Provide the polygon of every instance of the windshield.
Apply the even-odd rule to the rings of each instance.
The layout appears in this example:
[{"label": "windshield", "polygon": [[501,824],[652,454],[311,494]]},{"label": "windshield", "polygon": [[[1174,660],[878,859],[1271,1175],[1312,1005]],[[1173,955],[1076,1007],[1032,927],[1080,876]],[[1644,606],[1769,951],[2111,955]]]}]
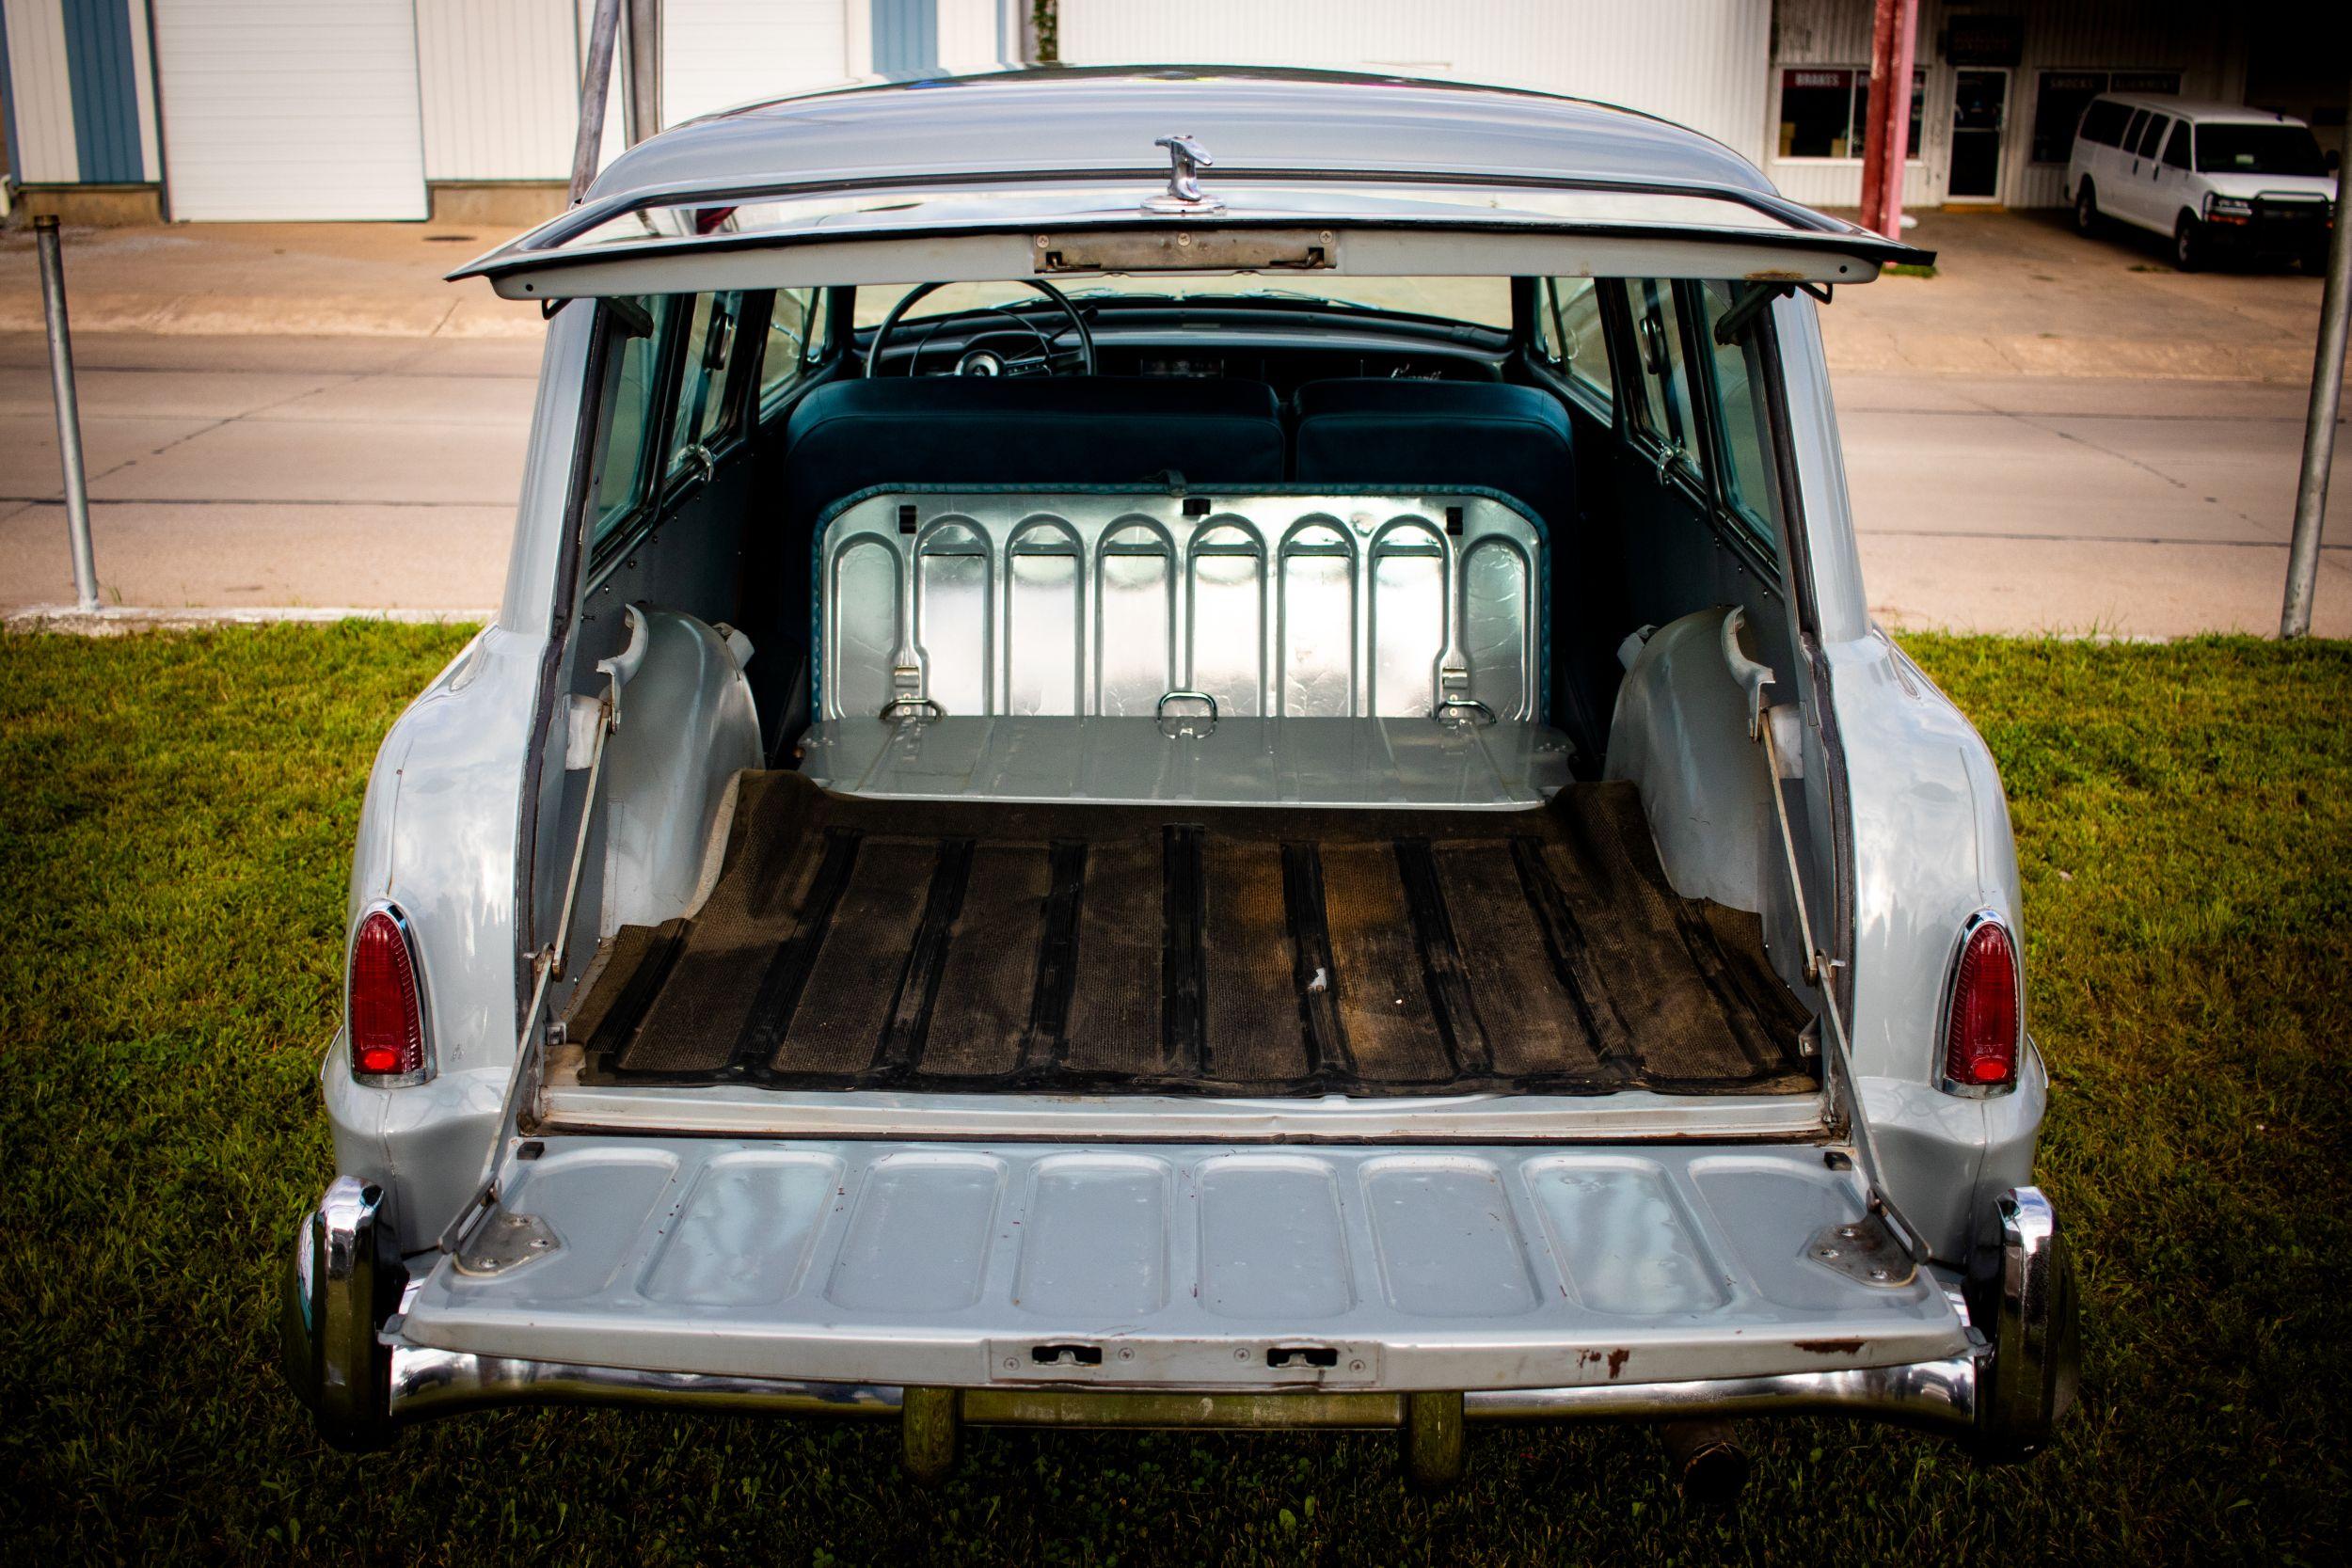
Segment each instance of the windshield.
[{"label": "windshield", "polygon": [[2301,125],[2224,124],[2201,125],[2196,129],[2195,160],[2199,172],[2323,177],[2328,172],[2322,153],[2310,129]]},{"label": "windshield", "polygon": [[[1106,274],[1065,285],[1064,293],[1080,301],[1167,302],[1254,299],[1365,310],[1392,311],[1507,329],[1512,321],[1509,279],[1502,277],[1395,277],[1328,275],[1313,277],[1271,277],[1255,274],[1142,277]],[[1036,290],[1011,281],[949,284],[917,302],[906,320],[925,320],[989,307],[1044,302]],[[876,325],[909,290],[894,286],[858,288],[854,320],[859,327]]]}]

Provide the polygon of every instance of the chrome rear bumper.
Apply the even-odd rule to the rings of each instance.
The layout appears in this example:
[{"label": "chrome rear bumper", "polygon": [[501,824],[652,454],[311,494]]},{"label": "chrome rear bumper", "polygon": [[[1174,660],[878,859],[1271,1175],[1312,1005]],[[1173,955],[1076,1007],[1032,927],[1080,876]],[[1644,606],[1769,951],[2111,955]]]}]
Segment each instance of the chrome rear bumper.
[{"label": "chrome rear bumper", "polygon": [[2000,1197],[1964,1288],[1972,1348],[1959,1356],[1880,1367],[1691,1381],[1424,1393],[1363,1390],[1203,1391],[1053,1386],[922,1388],[642,1370],[478,1354],[411,1344],[399,1334],[400,1261],[388,1255],[380,1190],[343,1177],[303,1223],[283,1308],[286,1375],[331,1442],[358,1449],[382,1444],[401,1426],[491,1405],[571,1404],[899,1419],[907,1432],[909,1463],[922,1471],[924,1453],[951,1453],[957,1427],[996,1425],[1097,1428],[1403,1430],[1412,1454],[1434,1425],[1457,1452],[1464,1422],[1661,1421],[1832,1414],[1873,1419],[1961,1440],[1987,1460],[2018,1459],[2038,1450],[2074,1398],[2076,1344],[2074,1278],[2049,1204],[2035,1188],[2015,1189]]},{"label": "chrome rear bumper", "polygon": [[[1459,1396],[1468,1421],[1652,1420],[1823,1414],[1859,1416],[1956,1436],[1974,1431],[1985,1354],[1882,1368],[1693,1382],[1470,1391]],[[388,1415],[394,1426],[501,1404],[564,1404],[692,1408],[717,1413],[898,1418],[907,1400],[903,1387],[676,1373],[481,1356],[394,1342],[391,1348]],[[964,1424],[1141,1427],[1392,1429],[1404,1425],[1406,1394],[1372,1392],[1214,1394],[1007,1387],[957,1390],[958,1414]]]}]

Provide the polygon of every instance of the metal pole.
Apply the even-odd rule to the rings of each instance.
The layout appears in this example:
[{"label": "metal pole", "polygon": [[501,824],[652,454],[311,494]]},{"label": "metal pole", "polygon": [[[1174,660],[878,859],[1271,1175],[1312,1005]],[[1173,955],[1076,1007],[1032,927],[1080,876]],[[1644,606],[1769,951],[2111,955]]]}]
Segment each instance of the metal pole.
[{"label": "metal pole", "polygon": [[58,220],[55,215],[41,215],[34,220],[62,469],[72,568],[78,609],[85,613],[96,613],[100,608],[81,435],[65,293]]},{"label": "metal pole", "polygon": [[1882,214],[1884,220],[1881,232],[1889,240],[1901,240],[1904,174],[1909,151],[1909,124],[1915,50],[1917,0],[1897,0],[1896,34],[1892,78],[1886,99],[1887,119],[1887,150],[1883,172]]},{"label": "metal pole", "polygon": [[594,179],[599,162],[622,0],[598,0],[593,20],[583,76],[578,133],[569,190],[570,204],[581,202]]},{"label": "metal pole", "polygon": [[2297,639],[2310,634],[2322,528],[2341,396],[2347,341],[2347,314],[2352,309],[2352,226],[2344,198],[2346,182],[2341,174],[2321,309],[2317,350],[2303,451],[2280,627],[2281,639]]},{"label": "metal pole", "polygon": [[627,123],[628,143],[633,146],[649,138],[661,130],[660,97],[660,35],[661,16],[660,0],[628,0],[628,78]]},{"label": "metal pole", "polygon": [[1886,130],[1892,93],[1893,59],[1895,53],[1896,0],[1875,0],[1872,51],[1868,73],[1867,112],[1865,122],[1860,222],[1865,229],[1884,232],[1884,192],[1888,177]]}]

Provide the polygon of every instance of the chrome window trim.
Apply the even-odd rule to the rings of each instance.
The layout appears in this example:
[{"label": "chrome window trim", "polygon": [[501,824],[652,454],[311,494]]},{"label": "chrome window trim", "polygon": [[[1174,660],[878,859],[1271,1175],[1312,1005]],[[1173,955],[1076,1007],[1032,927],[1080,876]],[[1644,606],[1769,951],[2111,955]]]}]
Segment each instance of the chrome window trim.
[{"label": "chrome window trim", "polygon": [[[404,908],[387,896],[369,900],[350,926],[346,937],[343,1024],[347,1063],[354,1082],[370,1088],[391,1088],[412,1086],[429,1082],[438,1071],[430,995],[415,929]],[[390,918],[406,949],[418,1009],[421,1064],[414,1071],[393,1074],[362,1073],[348,1045],[351,1012],[352,961],[358,933],[374,914],[381,912]]]},{"label": "chrome window trim", "polygon": [[[453,270],[451,280],[564,259],[584,260],[611,244],[580,245],[585,236],[621,220],[681,209],[870,201],[879,196],[901,197],[882,211],[902,214],[916,202],[965,195],[1034,204],[1012,227],[1094,230],[1163,226],[1118,199],[1133,182],[1164,181],[1165,171],[1083,167],[991,171],[946,167],[915,173],[798,182],[672,182],[594,198]],[[1666,230],[1828,244],[1873,264],[1916,258],[1915,248],[1812,211],[1772,192],[1701,181],[1580,178],[1557,175],[1508,175],[1453,168],[1335,170],[1271,167],[1222,171],[1228,184],[1256,194],[1269,187],[1312,188],[1318,193],[1311,217],[1354,222],[1376,218],[1383,195],[1419,190],[1524,192],[1531,199],[1581,198],[1600,202],[1713,202],[1739,215],[1725,224],[1656,224]],[[766,230],[637,236],[628,245],[711,247],[776,236]],[[824,225],[837,234],[862,237],[930,231],[858,222],[870,214],[854,211],[829,215]],[[1652,226],[1597,214],[1575,220],[1575,227],[1608,230]],[[1216,220],[1245,227],[1273,219],[1246,212]],[[1076,209],[1070,197],[1081,191],[1104,202],[1098,210]]]},{"label": "chrome window trim", "polygon": [[[1994,1099],[2014,1093],[2024,1075],[2027,1033],[2025,1018],[2026,982],[2022,946],[2010,923],[1999,911],[1988,906],[1978,909],[1964,921],[1947,965],[1937,1014],[1938,1027],[1935,1054],[1937,1085],[1942,1091],[1959,1098],[1977,1100]],[[2012,1071],[2007,1083],[1988,1085],[1961,1083],[1948,1077],[1949,1034],[1961,966],[1975,934],[1987,926],[1998,927],[2010,947],[2018,994],[2016,1037],[2012,1046]]]}]

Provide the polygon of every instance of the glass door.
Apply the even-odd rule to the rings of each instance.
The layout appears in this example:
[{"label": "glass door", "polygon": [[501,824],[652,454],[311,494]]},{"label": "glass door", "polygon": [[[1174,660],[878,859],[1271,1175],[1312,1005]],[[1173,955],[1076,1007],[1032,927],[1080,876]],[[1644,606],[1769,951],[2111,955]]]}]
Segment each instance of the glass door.
[{"label": "glass door", "polygon": [[1947,199],[1956,202],[1997,202],[2000,198],[2003,139],[2010,72],[2003,68],[1971,68],[1957,71]]}]

